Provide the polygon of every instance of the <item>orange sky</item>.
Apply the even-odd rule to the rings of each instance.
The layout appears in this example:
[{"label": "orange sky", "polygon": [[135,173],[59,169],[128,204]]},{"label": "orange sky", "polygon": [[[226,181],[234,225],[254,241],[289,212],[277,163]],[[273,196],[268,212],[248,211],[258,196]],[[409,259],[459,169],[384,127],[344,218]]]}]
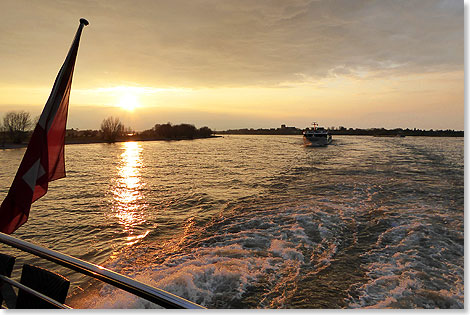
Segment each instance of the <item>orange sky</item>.
[{"label": "orange sky", "polygon": [[325,126],[445,129],[464,129],[464,4],[459,1],[290,0],[262,1],[237,0],[115,1],[3,1],[0,16],[0,117],[8,110],[25,109],[35,116],[40,113],[71,42],[80,17],[86,17],[91,23],[83,32],[72,86],[68,128],[97,129],[102,119],[110,115],[117,116],[137,130],[150,129],[156,123],[192,123],[199,127],[206,125],[213,129],[275,127],[281,124],[303,128],[316,121]]}]

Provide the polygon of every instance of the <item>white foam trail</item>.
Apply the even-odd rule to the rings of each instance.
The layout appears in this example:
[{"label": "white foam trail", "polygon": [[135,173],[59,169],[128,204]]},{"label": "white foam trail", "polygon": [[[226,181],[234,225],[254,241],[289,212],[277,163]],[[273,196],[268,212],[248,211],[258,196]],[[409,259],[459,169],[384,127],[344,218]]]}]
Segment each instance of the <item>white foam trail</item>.
[{"label": "white foam trail", "polygon": [[[138,280],[185,298],[204,306],[215,307],[227,307],[227,305],[234,305],[243,298],[248,289],[260,281],[272,290],[280,290],[285,281],[294,282],[306,260],[306,254],[310,261],[312,255],[320,258],[322,268],[327,265],[336,250],[334,233],[331,232],[341,220],[327,213],[306,214],[307,207],[286,208],[262,217],[243,218],[243,223],[238,222],[236,217],[223,222],[223,230],[219,234],[210,236],[204,239],[194,248],[188,252],[169,255],[164,252],[154,254],[159,255],[168,255],[164,262],[156,265],[150,264],[140,270],[128,269],[134,271],[130,276]],[[93,301],[93,308],[148,307],[155,306],[138,299],[117,290],[113,292],[106,286],[100,293],[100,298]],[[264,305],[268,308],[271,303],[282,306],[283,296],[273,296],[269,289],[264,295],[260,296],[260,308]],[[311,235],[319,235],[315,242]],[[113,265],[118,266],[120,262],[116,261]]]},{"label": "white foam trail", "polygon": [[367,263],[367,274],[371,280],[359,288],[360,296],[356,299],[351,299],[350,307],[357,308],[463,308],[464,303],[463,284],[463,269],[456,264],[450,264],[449,254],[453,254],[457,259],[461,254],[464,248],[447,235],[442,235],[435,225],[423,223],[424,220],[413,220],[413,223],[395,226],[383,232],[377,240],[376,248],[363,255]]}]

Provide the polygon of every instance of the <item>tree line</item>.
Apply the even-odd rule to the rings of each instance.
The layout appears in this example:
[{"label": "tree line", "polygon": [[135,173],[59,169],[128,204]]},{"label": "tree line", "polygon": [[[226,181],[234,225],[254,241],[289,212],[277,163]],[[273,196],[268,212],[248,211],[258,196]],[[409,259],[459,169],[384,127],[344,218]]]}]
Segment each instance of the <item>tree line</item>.
[{"label": "tree line", "polygon": [[[184,139],[207,138],[213,136],[213,131],[208,127],[197,128],[191,124],[185,124],[173,125],[169,122],[165,124],[156,124],[153,128],[140,132],[136,132],[131,128],[124,125],[118,117],[109,117],[102,120],[100,130],[88,130],[68,129],[66,132],[66,142],[100,142],[104,141],[110,143],[118,141],[133,140],[162,140],[166,139],[171,140]],[[26,141],[31,134],[39,119],[39,117],[33,119],[29,113],[25,111],[12,111],[5,114],[0,125],[1,141],[3,146],[7,143],[20,144]]]},{"label": "tree line", "polygon": [[146,130],[141,133],[141,136],[145,138],[170,139],[185,139],[204,138],[211,137],[213,131],[208,127],[197,128],[193,125],[187,124],[173,125],[169,122],[165,124],[156,124],[152,129]]},{"label": "tree line", "polygon": [[[464,137],[464,131],[454,130],[449,129],[443,130],[423,130],[415,128],[412,129],[408,128],[405,129],[401,128],[388,129],[382,128],[369,128],[365,129],[357,128],[346,128],[342,126],[338,127],[331,127],[325,128],[333,135],[355,135],[378,136],[422,136],[445,137]],[[257,135],[301,135],[305,129],[300,129],[295,127],[285,127],[284,125],[279,128],[260,128],[256,129],[252,128],[235,129],[231,129],[223,131],[217,131],[216,134],[234,134]],[[305,128],[310,129],[312,128]]]}]

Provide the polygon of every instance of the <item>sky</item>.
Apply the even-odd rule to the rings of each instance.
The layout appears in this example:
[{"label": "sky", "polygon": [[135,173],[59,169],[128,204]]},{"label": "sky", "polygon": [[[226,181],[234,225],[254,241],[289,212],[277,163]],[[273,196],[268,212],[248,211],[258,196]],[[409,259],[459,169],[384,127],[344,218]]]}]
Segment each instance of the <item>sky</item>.
[{"label": "sky", "polygon": [[27,110],[33,117],[40,114],[71,43],[82,16],[91,23],[83,31],[75,69],[69,107],[68,128],[98,129],[102,120],[109,116],[119,117],[125,124],[137,130],[149,129],[158,123],[191,123],[198,127],[207,126],[215,130],[242,128],[274,128],[284,124],[304,129],[315,121],[326,127],[375,128],[464,129],[464,2],[459,0],[342,0],[148,0],[52,1],[0,0],[0,117],[10,110]]}]

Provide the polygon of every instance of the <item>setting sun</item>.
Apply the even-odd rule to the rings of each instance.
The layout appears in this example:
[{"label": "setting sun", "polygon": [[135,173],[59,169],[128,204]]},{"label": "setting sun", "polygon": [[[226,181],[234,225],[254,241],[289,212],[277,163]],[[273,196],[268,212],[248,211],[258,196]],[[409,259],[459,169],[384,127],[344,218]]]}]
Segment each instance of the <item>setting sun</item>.
[{"label": "setting sun", "polygon": [[139,101],[137,96],[131,93],[127,92],[128,93],[123,94],[119,100],[117,106],[125,110],[130,111],[134,111],[135,108],[139,107]]}]

